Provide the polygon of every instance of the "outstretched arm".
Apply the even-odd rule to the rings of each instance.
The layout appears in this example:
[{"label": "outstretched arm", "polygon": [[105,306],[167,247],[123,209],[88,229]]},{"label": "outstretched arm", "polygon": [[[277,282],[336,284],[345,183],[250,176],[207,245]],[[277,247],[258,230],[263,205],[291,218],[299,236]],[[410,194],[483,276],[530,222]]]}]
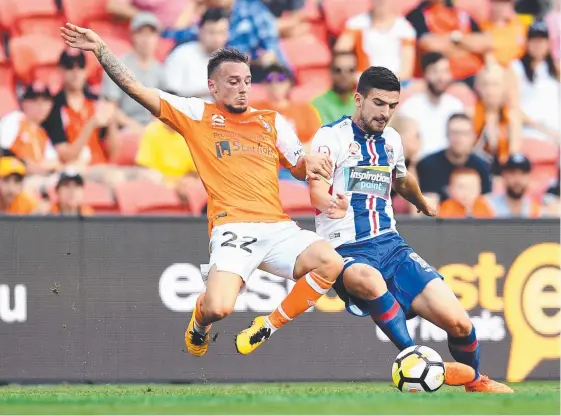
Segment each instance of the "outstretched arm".
[{"label": "outstretched arm", "polygon": [[61,35],[67,45],[73,48],[79,49],[83,51],[90,51],[94,53],[103,68],[110,78],[128,95],[156,116],[160,116],[160,99],[158,90],[153,88],[147,88],[138,81],[134,75],[109,49],[103,40],[92,30],[79,27],[68,22],[66,26],[61,28]]},{"label": "outstretched arm", "polygon": [[395,178],[393,181],[393,187],[396,192],[416,207],[418,211],[428,216],[435,217],[436,213],[435,209],[430,206],[425,199],[415,178],[409,174],[404,175],[406,176]]}]

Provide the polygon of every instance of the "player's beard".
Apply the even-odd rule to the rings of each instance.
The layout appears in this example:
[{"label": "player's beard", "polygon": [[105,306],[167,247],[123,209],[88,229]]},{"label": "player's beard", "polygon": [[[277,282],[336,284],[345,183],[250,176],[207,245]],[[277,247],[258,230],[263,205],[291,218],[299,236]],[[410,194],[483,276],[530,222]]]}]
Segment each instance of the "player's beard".
[{"label": "player's beard", "polygon": [[235,106],[225,104],[224,106],[228,112],[235,114],[241,114],[247,111],[248,106],[237,107],[233,107]]},{"label": "player's beard", "polygon": [[387,120],[384,121],[384,127],[380,130],[374,129],[372,126],[371,121],[373,120],[368,120],[362,115],[360,115],[358,122],[359,122],[359,126],[365,133],[370,134],[379,134],[383,133],[384,130],[387,125]]}]

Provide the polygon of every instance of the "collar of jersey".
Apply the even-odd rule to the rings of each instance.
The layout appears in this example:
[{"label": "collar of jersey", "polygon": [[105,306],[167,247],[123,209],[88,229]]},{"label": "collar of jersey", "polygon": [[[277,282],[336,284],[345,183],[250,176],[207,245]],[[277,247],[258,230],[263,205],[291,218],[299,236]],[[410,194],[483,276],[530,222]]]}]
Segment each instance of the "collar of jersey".
[{"label": "collar of jersey", "polygon": [[353,132],[355,139],[364,140],[379,140],[383,138],[381,133],[379,134],[367,134],[354,122],[350,116],[344,116],[347,118],[351,121]]}]

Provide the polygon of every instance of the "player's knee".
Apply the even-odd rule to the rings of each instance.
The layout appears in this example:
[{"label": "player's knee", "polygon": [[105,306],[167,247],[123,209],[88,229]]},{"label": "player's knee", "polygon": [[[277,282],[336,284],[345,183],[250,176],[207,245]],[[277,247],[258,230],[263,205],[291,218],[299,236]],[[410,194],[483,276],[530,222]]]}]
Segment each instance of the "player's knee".
[{"label": "player's knee", "polygon": [[355,264],[345,271],[344,279],[345,287],[350,294],[364,300],[374,299],[382,295],[387,291],[387,287],[383,278],[379,271],[369,266],[361,264]]},{"label": "player's knee", "polygon": [[211,322],[215,322],[223,319],[230,315],[233,311],[235,305],[230,305],[224,302],[209,301],[204,303],[203,308],[205,319]]},{"label": "player's knee", "polygon": [[446,330],[449,335],[456,338],[460,338],[467,337],[471,333],[473,325],[467,314],[465,316],[461,315],[460,316],[452,317],[448,319],[447,326]]},{"label": "player's knee", "polygon": [[331,282],[334,282],[342,271],[344,263],[342,257],[338,254],[333,249],[321,253],[319,257],[320,265],[322,272],[321,274],[323,278]]}]

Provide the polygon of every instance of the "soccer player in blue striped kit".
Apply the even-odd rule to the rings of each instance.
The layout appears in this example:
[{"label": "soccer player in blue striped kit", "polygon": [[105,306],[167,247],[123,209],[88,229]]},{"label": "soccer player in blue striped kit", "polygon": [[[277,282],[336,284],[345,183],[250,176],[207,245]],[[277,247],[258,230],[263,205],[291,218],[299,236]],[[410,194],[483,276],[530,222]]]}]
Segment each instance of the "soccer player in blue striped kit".
[{"label": "soccer player in blue striped kit", "polygon": [[313,149],[326,154],[331,158],[333,169],[332,180],[310,180],[311,202],[318,211],[316,218],[316,231],[333,245],[345,261],[344,269],[333,287],[344,302],[348,311],[356,316],[370,316],[400,351],[415,344],[407,330],[406,319],[418,315],[447,331],[449,349],[456,362],[446,364],[446,383],[450,385],[464,385],[467,392],[513,393],[512,389],[479,373],[480,348],[472,322],[451,289],[444,282],[442,276],[409,247],[396,230],[390,195],[392,188],[426,215],[433,217],[437,213],[425,200],[414,177],[407,172],[400,135],[392,128],[387,126],[399,102],[400,84],[394,73],[384,67],[370,67],[361,75],[355,97],[356,111],[352,117],[345,117],[321,128],[313,139]]}]

